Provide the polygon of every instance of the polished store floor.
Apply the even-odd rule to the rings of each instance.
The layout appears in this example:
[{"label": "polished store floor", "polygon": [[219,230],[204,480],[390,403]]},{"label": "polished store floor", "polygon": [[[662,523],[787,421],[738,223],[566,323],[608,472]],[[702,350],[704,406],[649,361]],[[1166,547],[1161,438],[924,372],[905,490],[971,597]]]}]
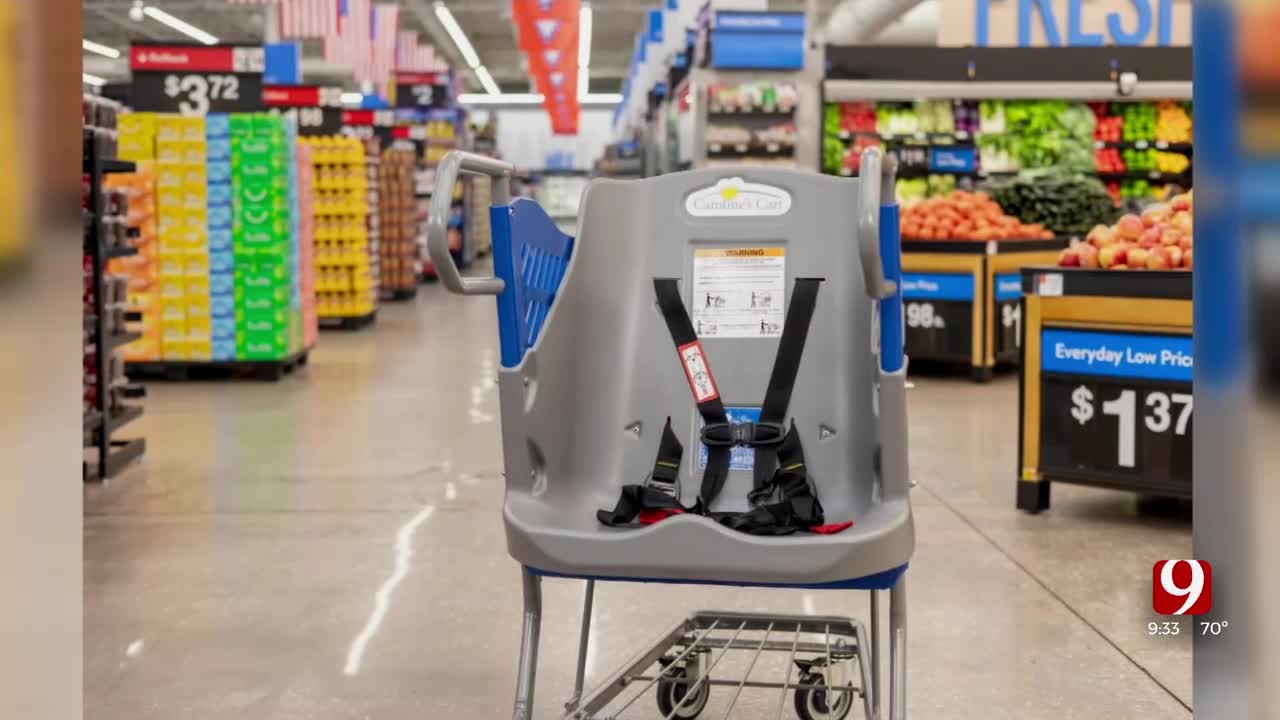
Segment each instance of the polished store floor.
[{"label": "polished store floor", "polygon": [[[325,333],[306,370],[279,382],[152,384],[138,432],[149,438],[146,460],[106,485],[85,489],[85,716],[97,720],[432,720],[510,717],[521,609],[520,570],[506,553],[501,520],[502,484],[495,376],[497,340],[492,300],[459,298],[431,285],[409,304],[384,306],[375,328],[353,334]],[[1191,555],[1187,511],[1149,506],[1126,494],[1058,485],[1051,510],[1033,518],[1014,509],[1017,377],[1006,373],[984,387],[959,378],[917,378],[910,396],[917,551],[909,572],[909,717],[913,720],[1142,720],[1191,717],[1190,638],[1149,637],[1152,562]],[[587,682],[601,678],[690,610],[705,608],[867,616],[866,593],[604,584],[597,591]],[[535,718],[559,718],[572,687],[582,583],[547,580]],[[777,692],[747,691],[733,718],[775,718]],[[661,718],[651,698],[640,699],[621,718]],[[716,691],[703,717],[720,717],[730,692]],[[762,676],[782,669],[761,663]]]}]

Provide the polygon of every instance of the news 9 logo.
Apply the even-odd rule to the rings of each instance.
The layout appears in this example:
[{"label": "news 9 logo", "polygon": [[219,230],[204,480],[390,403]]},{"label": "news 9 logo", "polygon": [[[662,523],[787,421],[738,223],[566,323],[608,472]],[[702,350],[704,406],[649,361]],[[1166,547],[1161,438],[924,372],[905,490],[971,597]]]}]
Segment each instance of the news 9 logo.
[{"label": "news 9 logo", "polygon": [[1162,615],[1199,615],[1209,613],[1212,608],[1212,567],[1208,562],[1199,560],[1173,559],[1156,562],[1153,569],[1153,604],[1155,612]]}]

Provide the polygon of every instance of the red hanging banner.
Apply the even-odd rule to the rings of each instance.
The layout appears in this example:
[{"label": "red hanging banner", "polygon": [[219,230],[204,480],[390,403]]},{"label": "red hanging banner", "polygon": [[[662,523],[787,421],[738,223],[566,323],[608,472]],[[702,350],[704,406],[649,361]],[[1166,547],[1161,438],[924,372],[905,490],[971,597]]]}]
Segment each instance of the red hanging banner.
[{"label": "red hanging banner", "polygon": [[550,116],[553,131],[557,134],[575,134],[578,126],[578,60],[580,0],[512,0],[512,12],[517,28],[520,48],[526,53],[530,73],[537,89],[544,97],[544,105]]}]

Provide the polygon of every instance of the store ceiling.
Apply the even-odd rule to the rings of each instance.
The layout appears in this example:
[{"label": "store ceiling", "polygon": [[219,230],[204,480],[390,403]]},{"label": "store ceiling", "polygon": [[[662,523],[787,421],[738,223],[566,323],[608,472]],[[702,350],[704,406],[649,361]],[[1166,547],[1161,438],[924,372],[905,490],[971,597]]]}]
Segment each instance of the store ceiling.
[{"label": "store ceiling", "polygon": [[[505,91],[528,92],[530,79],[523,67],[523,56],[517,47],[510,18],[510,0],[446,0],[448,5],[484,63]],[[642,27],[646,11],[658,4],[655,0],[592,0],[594,25],[591,76],[593,92],[617,91],[629,67],[635,35]],[[232,5],[223,0],[157,0],[148,3],[217,36],[223,42],[261,42],[263,35],[262,8],[251,5]],[[128,17],[133,0],[84,0],[84,38],[124,50],[131,41],[192,42],[186,36],[150,19],[136,22]],[[464,64],[432,11],[431,0],[397,0],[404,9],[402,27],[419,31],[425,41],[450,58],[456,68]],[[804,0],[775,1],[769,4],[775,10],[804,10]],[[307,57],[319,57],[322,53],[320,41],[310,40],[304,46]],[[838,0],[820,0],[824,15]],[[473,89],[479,88],[474,78],[467,78]]]}]

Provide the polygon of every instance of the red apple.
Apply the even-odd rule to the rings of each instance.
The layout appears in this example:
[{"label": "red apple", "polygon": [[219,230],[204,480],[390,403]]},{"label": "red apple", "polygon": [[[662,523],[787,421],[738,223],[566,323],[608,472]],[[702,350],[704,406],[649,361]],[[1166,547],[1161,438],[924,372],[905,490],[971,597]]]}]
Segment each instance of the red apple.
[{"label": "red apple", "polygon": [[1184,252],[1177,244],[1172,246],[1166,246],[1165,249],[1168,252],[1170,261],[1170,267],[1175,268],[1181,267]]},{"label": "red apple", "polygon": [[1127,214],[1120,219],[1116,225],[1115,232],[1116,237],[1121,240],[1136,240],[1141,234],[1145,227],[1141,218],[1132,214]]},{"label": "red apple", "polygon": [[1193,269],[1193,250],[1189,248],[1184,251],[1182,259],[1182,267],[1188,269]]},{"label": "red apple", "polygon": [[1171,210],[1175,213],[1190,211],[1192,206],[1189,196],[1184,194],[1173,197],[1170,204]]},{"label": "red apple", "polygon": [[1128,254],[1128,260],[1127,264],[1132,268],[1144,268],[1150,255],[1150,250],[1143,247],[1138,247],[1130,250]]},{"label": "red apple", "polygon": [[1158,270],[1169,269],[1172,265],[1170,255],[1166,247],[1160,246],[1151,250],[1146,263],[1146,267],[1151,270]]},{"label": "red apple", "polygon": [[1128,263],[1128,252],[1136,246],[1131,243],[1124,242],[1116,244],[1115,264],[1120,265]]},{"label": "red apple", "polygon": [[1110,269],[1114,271],[1123,270],[1128,270],[1129,266],[1126,264],[1115,264]]},{"label": "red apple", "polygon": [[1166,221],[1171,217],[1171,210],[1169,206],[1162,204],[1155,204],[1145,209],[1142,214],[1141,219],[1145,227],[1150,228]]},{"label": "red apple", "polygon": [[1065,248],[1060,254],[1058,260],[1058,265],[1065,267],[1078,267],[1080,264],[1080,258],[1077,249],[1073,248]]},{"label": "red apple", "polygon": [[1193,246],[1193,238],[1190,236],[1184,236],[1179,239],[1178,244],[1184,251],[1190,250]]},{"label": "red apple", "polygon": [[1110,236],[1112,232],[1111,228],[1105,225],[1099,224],[1093,227],[1086,236],[1086,241],[1096,246],[1102,245],[1101,238],[1105,236]]},{"label": "red apple", "polygon": [[1138,243],[1141,247],[1149,249],[1160,244],[1161,231],[1158,227],[1155,227],[1144,230],[1138,239]]},{"label": "red apple", "polygon": [[1099,268],[1099,250],[1092,245],[1082,244],[1077,249],[1081,268]]},{"label": "red apple", "polygon": [[1184,235],[1193,235],[1193,216],[1187,213],[1183,213],[1175,216],[1170,220],[1170,224]]},{"label": "red apple", "polygon": [[1160,237],[1160,244],[1167,247],[1178,245],[1183,234],[1181,231],[1173,227],[1167,227],[1162,233]]},{"label": "red apple", "polygon": [[1117,263],[1116,256],[1121,245],[1117,244],[1113,244],[1102,247],[1098,252],[1098,262],[1100,267],[1105,268],[1109,268]]}]

